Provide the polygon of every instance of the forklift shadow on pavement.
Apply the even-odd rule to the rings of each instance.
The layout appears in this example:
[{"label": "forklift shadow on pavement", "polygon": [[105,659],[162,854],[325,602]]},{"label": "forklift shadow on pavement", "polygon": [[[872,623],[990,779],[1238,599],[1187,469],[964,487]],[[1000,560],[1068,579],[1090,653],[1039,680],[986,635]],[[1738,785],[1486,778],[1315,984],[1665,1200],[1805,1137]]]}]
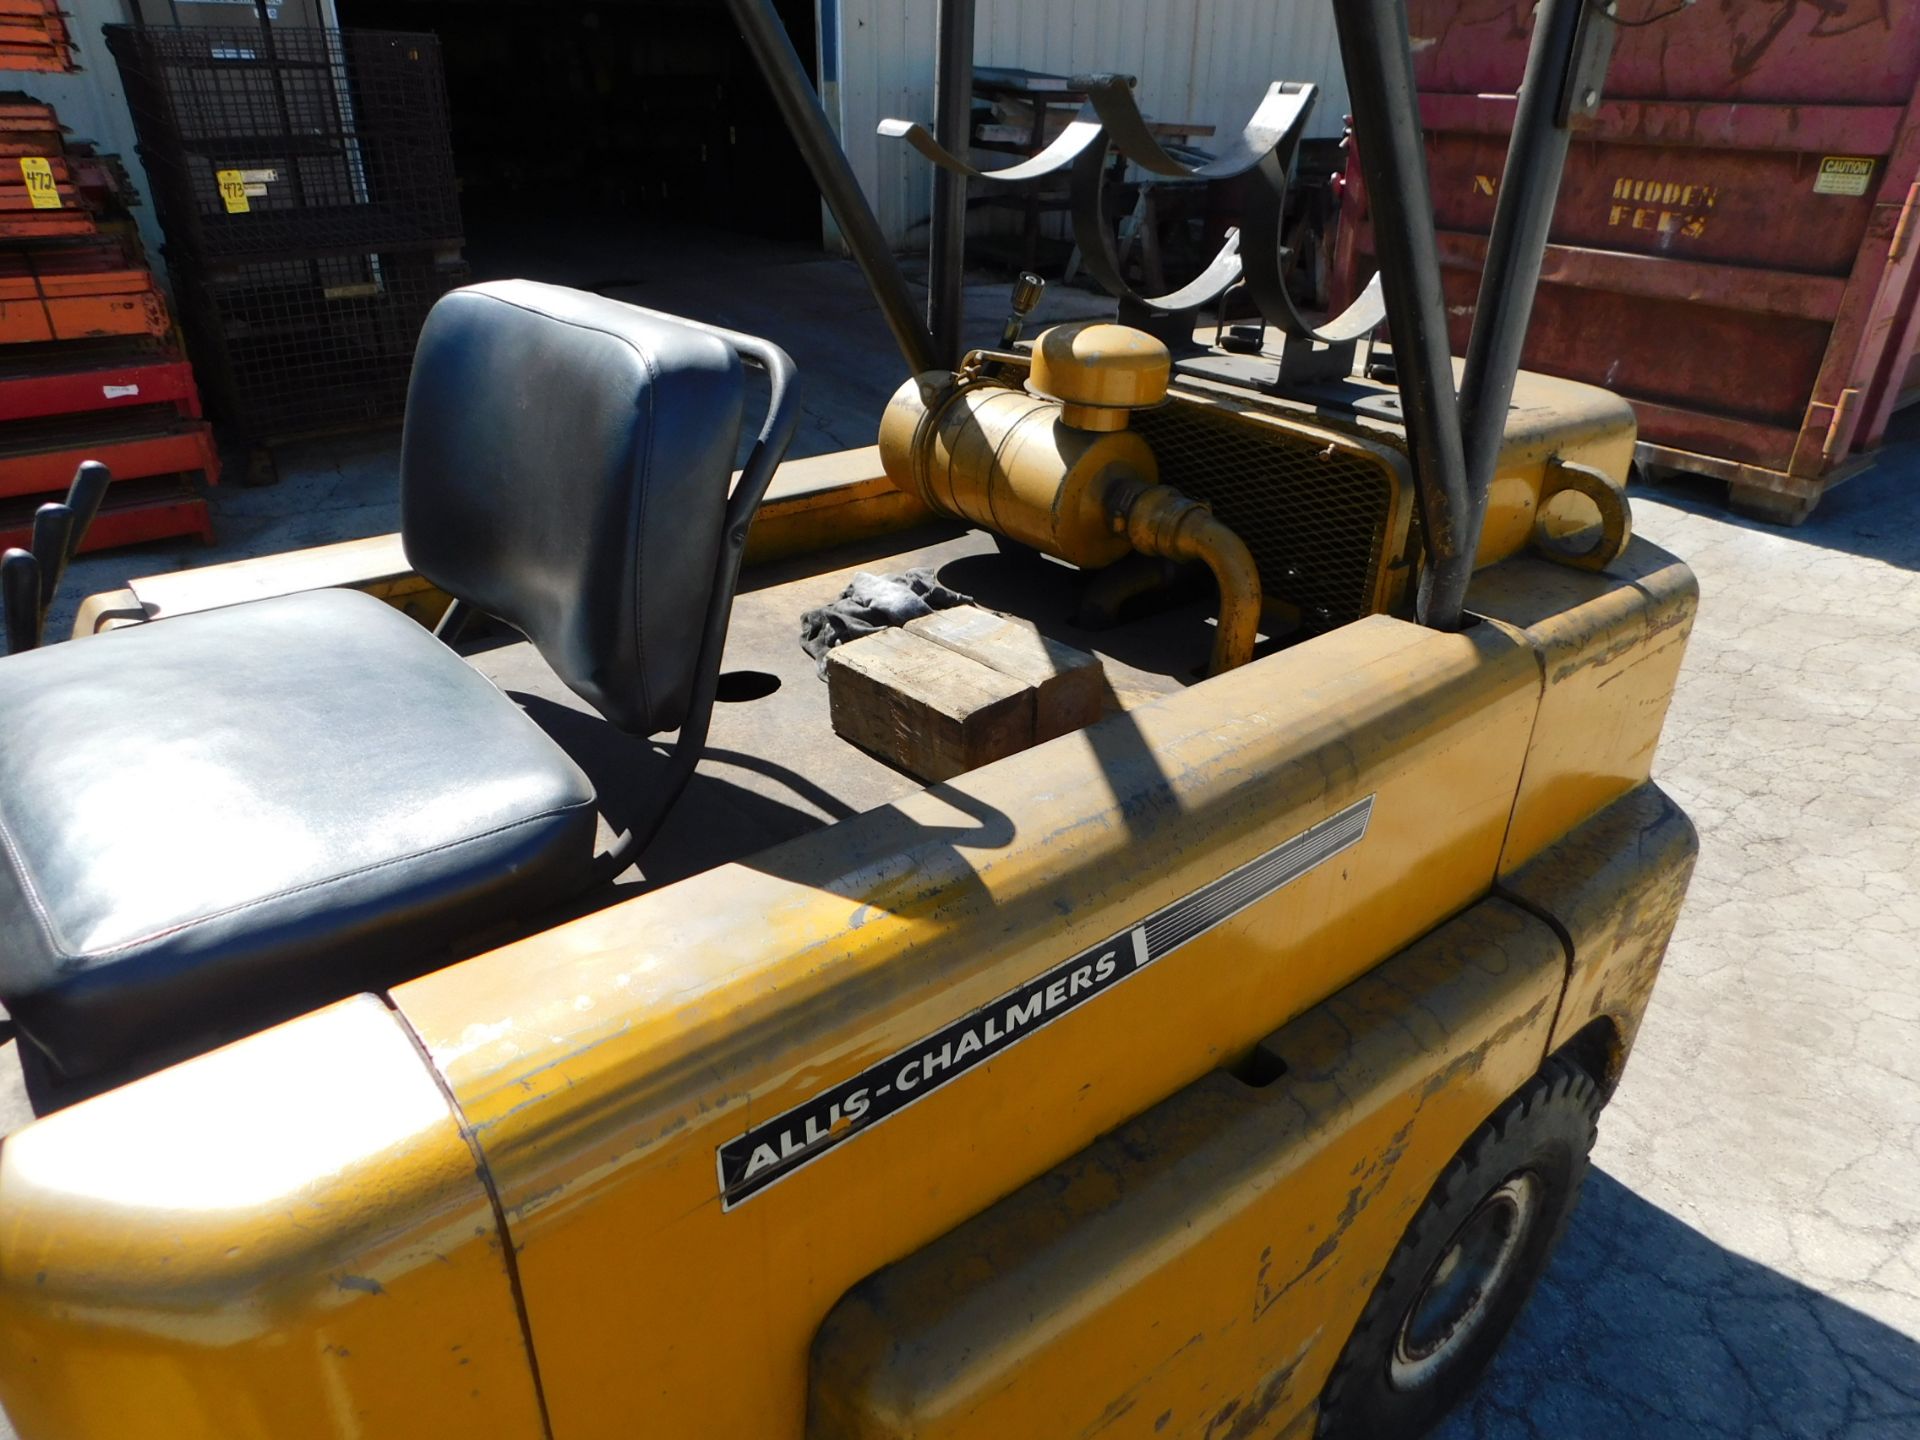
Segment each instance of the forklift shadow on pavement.
[{"label": "forklift shadow on pavement", "polygon": [[1560,1440],[1679,1440],[1775,1433],[1835,1440],[1911,1440],[1920,1434],[1920,1343],[1884,1322],[1726,1247],[1621,1183],[1600,1164],[1589,1172],[1580,1206],[1533,1300],[1475,1393],[1434,1431],[1434,1440],[1484,1440],[1544,1432]]}]

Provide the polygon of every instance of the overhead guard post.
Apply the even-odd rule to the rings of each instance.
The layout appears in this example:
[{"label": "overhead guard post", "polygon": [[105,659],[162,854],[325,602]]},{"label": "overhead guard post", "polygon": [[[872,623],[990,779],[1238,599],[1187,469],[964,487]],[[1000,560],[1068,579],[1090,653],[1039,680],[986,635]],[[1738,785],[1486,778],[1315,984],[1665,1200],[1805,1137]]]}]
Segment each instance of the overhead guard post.
[{"label": "overhead guard post", "polygon": [[[933,184],[929,254],[928,324],[937,361],[943,365],[957,364],[962,350],[967,182],[965,174],[935,166],[932,175]],[[938,42],[934,95],[936,140],[951,153],[964,153],[970,144],[975,26],[975,0],[938,0],[937,38]]]},{"label": "overhead guard post", "polygon": [[1370,200],[1380,275],[1393,342],[1394,361],[1420,501],[1426,552],[1417,604],[1420,621],[1436,629],[1459,629],[1478,536],[1470,529],[1474,512],[1468,492],[1460,415],[1454,384],[1426,164],[1403,0],[1335,0],[1334,11],[1348,85],[1359,156]]},{"label": "overhead guard post", "polygon": [[1569,118],[1596,107],[1612,39],[1612,21],[1600,5],[1585,7],[1582,0],[1542,0],[1534,16],[1534,29],[1497,201],[1460,390],[1466,470],[1473,507],[1468,532],[1477,537],[1482,524],[1536,292],[1570,139]]},{"label": "overhead guard post", "polygon": [[770,0],[727,0],[730,14],[741,33],[856,262],[860,266],[911,374],[939,368],[931,335],[919,315],[903,275],[839,143],[790,38]]}]

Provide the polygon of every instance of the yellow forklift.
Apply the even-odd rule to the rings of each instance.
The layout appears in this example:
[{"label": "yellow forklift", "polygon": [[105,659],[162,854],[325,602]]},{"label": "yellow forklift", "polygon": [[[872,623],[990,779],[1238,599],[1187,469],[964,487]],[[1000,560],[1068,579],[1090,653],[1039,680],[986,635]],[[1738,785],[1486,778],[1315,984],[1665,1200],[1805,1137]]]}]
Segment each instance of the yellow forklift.
[{"label": "yellow forklift", "polygon": [[[1694,863],[1694,830],[1648,775],[1697,601],[1686,566],[1632,535],[1624,488],[1634,421],[1614,396],[1517,369],[1570,125],[1598,99],[1610,21],[1584,0],[1542,0],[1468,355],[1449,357],[1404,12],[1397,0],[1333,0],[1383,269],[1355,312],[1311,324],[1287,296],[1277,215],[1311,89],[1281,84],[1205,175],[1249,175],[1248,218],[1208,272],[1174,296],[1134,295],[1099,220],[1112,156],[1172,174],[1121,83],[1088,77],[1089,109],[1029,173],[1070,176],[1091,267],[1119,293],[1118,317],[956,354],[965,188],[1022,181],[964,162],[970,5],[943,3],[936,127],[890,127],[941,162],[929,322],[918,316],[769,3],[729,0],[901,345],[907,373],[870,450],[781,465],[797,406],[792,364],[766,341],[547,285],[488,283],[443,299],[420,340],[401,450],[402,535],[139,582],[87,603],[72,641],[38,645],[45,603],[102,477],[90,473],[2,568],[15,652],[0,663],[0,989],[12,1026],[0,1112],[38,1115],[0,1140],[0,1403],[24,1440],[664,1436],[805,1440],[1415,1436],[1473,1385],[1549,1261],[1646,1005]],[[1027,727],[998,759],[923,758],[970,710],[897,682],[891,732],[859,732],[796,638],[865,571],[926,576],[973,599],[974,636],[1097,660],[1098,716],[1051,724],[1045,687],[973,656],[967,676]],[[830,673],[919,634],[913,621],[829,651]],[[1260,318],[1195,329],[1231,288]],[[766,411],[736,476],[738,438],[757,395]]]}]

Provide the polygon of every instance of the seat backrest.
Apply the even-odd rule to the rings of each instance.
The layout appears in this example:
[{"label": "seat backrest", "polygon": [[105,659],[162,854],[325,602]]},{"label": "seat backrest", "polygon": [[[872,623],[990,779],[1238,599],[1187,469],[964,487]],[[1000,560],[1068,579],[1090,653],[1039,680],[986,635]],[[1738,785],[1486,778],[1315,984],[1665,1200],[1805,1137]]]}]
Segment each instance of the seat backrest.
[{"label": "seat backrest", "polygon": [[502,281],[455,290],[435,304],[419,340],[407,399],[400,476],[402,534],[408,557],[419,573],[453,596],[522,630],[564,682],[623,730],[647,735],[677,728],[686,716],[719,565],[724,513],[743,412],[744,371],[732,346],[713,335],[599,296],[528,281]]}]

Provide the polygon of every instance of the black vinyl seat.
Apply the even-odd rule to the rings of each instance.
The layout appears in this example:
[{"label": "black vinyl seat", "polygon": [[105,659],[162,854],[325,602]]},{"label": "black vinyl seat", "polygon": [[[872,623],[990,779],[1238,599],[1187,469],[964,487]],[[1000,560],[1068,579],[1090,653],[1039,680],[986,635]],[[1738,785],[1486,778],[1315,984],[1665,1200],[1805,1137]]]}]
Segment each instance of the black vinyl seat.
[{"label": "black vinyl seat", "polygon": [[0,708],[9,738],[0,752],[0,833],[9,863],[0,870],[0,987],[21,1029],[71,1073],[97,1068],[157,1042],[220,1030],[234,1007],[288,1015],[369,984],[410,949],[433,954],[438,931],[477,925],[569,894],[593,853],[595,792],[576,765],[484,678],[399,611],[357,592],[317,591],[132,629],[85,643],[51,646],[0,662]]},{"label": "black vinyl seat", "polygon": [[[587,776],[518,707],[432,635],[380,601],[351,591],[316,591],[162,621],[0,660],[0,993],[22,1033],[70,1076],[189,1049],[433,967],[482,929],[554,904],[625,861],[647,835],[636,829],[613,856],[595,856],[596,796]],[[790,366],[773,346],[555,287],[507,281],[454,292],[433,310],[417,352],[402,447],[402,531],[413,564],[470,610],[496,615],[526,633],[559,676],[618,726],[641,735],[680,729],[673,773],[653,802],[654,824],[676,797],[703,743],[744,531],[791,431]],[[726,492],[743,409],[742,353],[773,374],[774,404],[731,500]]]}]

